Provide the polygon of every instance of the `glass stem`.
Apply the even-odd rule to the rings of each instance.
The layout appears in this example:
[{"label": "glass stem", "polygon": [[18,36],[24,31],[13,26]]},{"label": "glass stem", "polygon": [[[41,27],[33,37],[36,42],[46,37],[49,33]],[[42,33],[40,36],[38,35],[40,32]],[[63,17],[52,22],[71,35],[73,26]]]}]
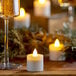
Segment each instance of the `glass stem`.
[{"label": "glass stem", "polygon": [[71,6],[69,6],[68,9],[69,18],[69,22],[72,23],[74,20],[74,8]]},{"label": "glass stem", "polygon": [[4,66],[5,68],[9,67],[9,58],[8,45],[8,28],[9,20],[10,19],[6,18],[4,20],[5,25],[4,23],[5,27],[5,31],[4,38]]}]

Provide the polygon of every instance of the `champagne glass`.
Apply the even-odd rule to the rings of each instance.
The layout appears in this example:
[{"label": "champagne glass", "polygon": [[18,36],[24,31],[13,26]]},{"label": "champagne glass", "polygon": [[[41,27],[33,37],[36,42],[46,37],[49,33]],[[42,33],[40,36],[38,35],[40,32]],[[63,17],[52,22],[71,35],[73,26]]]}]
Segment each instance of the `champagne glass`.
[{"label": "champagne glass", "polygon": [[60,7],[68,8],[68,10],[69,22],[73,22],[74,12],[73,4],[73,0],[69,1],[71,0],[58,0],[58,2],[60,5]]},{"label": "champagne glass", "polygon": [[[67,23],[66,22],[64,22],[66,25],[67,26],[67,23],[68,23],[70,29],[69,29],[69,32],[68,35],[69,35],[69,37],[71,39],[71,36],[72,36],[72,24],[74,20],[74,9],[73,6],[71,2],[74,0],[71,0],[71,2],[70,2],[70,0],[58,0],[59,4],[60,4],[60,7],[63,7],[63,8],[68,8],[68,22]],[[63,25],[64,25],[64,24]],[[64,26],[65,27],[65,26]]]},{"label": "champagne glass", "polygon": [[10,17],[18,16],[19,15],[20,1],[21,0],[0,0],[0,18],[1,16],[4,20],[5,29],[4,40],[4,63],[0,64],[0,69],[13,69],[18,67],[18,65],[10,63],[9,60],[9,53],[8,49],[9,51],[8,46],[8,29],[9,21]]}]

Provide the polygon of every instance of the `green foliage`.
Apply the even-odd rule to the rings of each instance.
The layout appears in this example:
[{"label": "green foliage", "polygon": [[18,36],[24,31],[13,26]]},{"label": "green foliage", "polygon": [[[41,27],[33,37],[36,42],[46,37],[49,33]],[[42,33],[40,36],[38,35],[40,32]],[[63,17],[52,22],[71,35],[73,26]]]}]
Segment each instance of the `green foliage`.
[{"label": "green foliage", "polygon": [[[67,46],[67,49],[65,51],[66,60],[73,61],[71,60],[76,60],[76,29],[74,30],[73,31],[70,27],[70,22],[65,22],[64,24],[64,28],[58,31],[58,32],[62,32],[60,33],[69,38],[71,43],[70,43],[68,48]],[[73,48],[75,49],[72,49]]]},{"label": "green foliage", "polygon": [[[39,30],[34,29],[36,30],[33,29],[33,32],[31,29],[34,27],[29,27],[31,28],[27,29],[23,27],[23,28],[20,29],[18,28],[19,29],[9,28],[8,36],[10,37],[8,37],[9,47],[9,54],[11,58],[15,57],[19,55],[25,55],[32,52],[34,49],[35,47],[37,49],[39,53],[47,54],[48,52],[48,47],[45,43],[46,39],[46,31],[41,28],[37,27],[35,27]],[[4,48],[4,32],[2,29],[0,35],[0,39],[1,49],[2,51],[0,51],[2,53],[3,52]]]},{"label": "green foliage", "polygon": [[[70,51],[68,51],[69,45],[72,46],[73,46],[73,45],[75,41],[73,40],[75,40],[75,36],[74,37],[73,34],[75,35],[75,32],[74,30],[73,32],[71,39],[67,37],[66,37],[69,32],[68,32],[64,31],[67,29],[67,31],[70,29],[68,28],[64,28],[64,30],[59,30],[63,33],[61,34],[56,33],[54,34],[47,34],[46,30],[45,30],[41,27],[37,25],[36,26],[32,26],[28,29],[24,28],[24,27],[20,29],[18,28],[19,29],[9,28],[8,36],[10,37],[8,37],[9,43],[9,54],[10,58],[11,58],[21,55],[25,55],[31,53],[32,53],[35,48],[39,51],[37,52],[45,55],[49,53],[49,45],[55,41],[55,39],[59,38],[57,39],[61,40],[59,41],[65,45],[65,49],[62,50],[65,51],[67,59],[69,56]],[[3,56],[4,44],[4,32],[2,29],[0,32],[0,52],[2,55],[0,56]],[[68,49],[67,47],[68,45]],[[74,53],[73,54],[74,56]]]}]

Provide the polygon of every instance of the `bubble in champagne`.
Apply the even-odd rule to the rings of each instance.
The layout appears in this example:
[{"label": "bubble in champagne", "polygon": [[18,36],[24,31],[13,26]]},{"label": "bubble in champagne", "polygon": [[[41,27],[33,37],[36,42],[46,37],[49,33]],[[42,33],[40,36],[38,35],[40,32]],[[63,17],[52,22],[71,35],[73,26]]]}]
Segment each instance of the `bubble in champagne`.
[{"label": "bubble in champagne", "polygon": [[20,9],[19,11],[20,7],[20,0],[3,0],[3,14],[6,16],[15,16],[19,15]]}]

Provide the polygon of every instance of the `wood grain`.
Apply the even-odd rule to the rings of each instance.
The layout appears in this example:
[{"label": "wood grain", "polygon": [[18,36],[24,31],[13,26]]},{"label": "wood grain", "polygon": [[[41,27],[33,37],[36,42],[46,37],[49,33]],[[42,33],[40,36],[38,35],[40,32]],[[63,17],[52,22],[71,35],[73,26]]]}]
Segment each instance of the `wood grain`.
[{"label": "wood grain", "polygon": [[20,68],[12,70],[0,70],[0,76],[5,76],[3,75],[10,76],[57,76],[55,75],[59,76],[63,76],[61,75],[66,76],[74,76],[72,75],[76,76],[76,68],[72,68],[68,67],[70,68],[64,67],[66,68],[62,67],[66,64],[71,64],[67,62],[54,62],[49,60],[49,58],[45,58],[44,61],[44,71],[42,72],[27,72],[26,67],[26,58],[21,58],[20,60],[20,58],[16,60],[13,61],[21,64],[24,65]]}]

